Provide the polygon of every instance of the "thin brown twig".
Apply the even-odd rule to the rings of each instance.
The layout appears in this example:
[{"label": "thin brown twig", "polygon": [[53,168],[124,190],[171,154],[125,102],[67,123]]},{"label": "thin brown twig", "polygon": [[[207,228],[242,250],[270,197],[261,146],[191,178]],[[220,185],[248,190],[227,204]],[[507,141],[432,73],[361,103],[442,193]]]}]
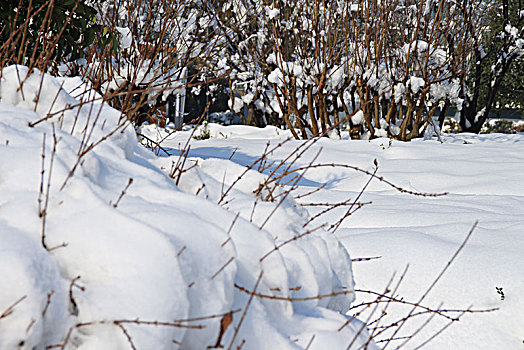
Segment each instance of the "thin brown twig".
[{"label": "thin brown twig", "polygon": [[[286,191],[279,202],[273,209],[269,215],[266,218],[262,224],[259,228],[261,231],[263,228],[274,214],[277,210],[283,203],[291,192],[295,189],[301,179],[305,176],[306,172],[309,168],[306,168],[296,179],[290,189]],[[313,158],[310,163],[311,166],[316,160],[322,151],[322,147]],[[271,196],[272,192],[271,190],[268,196]]]},{"label": "thin brown twig", "polygon": [[51,302],[51,298],[54,294],[55,292],[56,291],[52,290],[46,295],[47,297],[46,303],[42,312],[42,317],[45,317],[46,314],[48,309]]},{"label": "thin brown twig", "polygon": [[133,178],[129,178],[128,182],[125,187],[120,194],[116,202],[113,204],[111,205],[116,209],[121,200],[122,199],[133,182]]},{"label": "thin brown twig", "polygon": [[234,219],[233,220],[227,232],[228,237],[221,245],[221,247],[223,247],[230,241],[231,241],[231,235],[232,230],[238,219],[240,214],[240,212],[237,212]]},{"label": "thin brown twig", "polygon": [[323,164],[316,164],[308,166],[300,167],[289,171],[290,173],[293,172],[305,170],[307,168],[311,169],[314,168],[332,167],[333,168],[338,167],[351,169],[365,174],[371,176],[375,179],[386,184],[401,193],[412,194],[410,195],[425,197],[439,197],[444,196],[448,194],[448,192],[438,193],[427,193],[419,192],[408,190],[396,185],[391,182],[387,180],[382,176],[377,176],[371,172],[364,169],[358,167],[345,164],[337,163],[325,163]]},{"label": "thin brown twig", "polygon": [[263,275],[263,270],[261,270],[254,286],[253,291],[249,292],[248,290],[249,297],[238,324],[237,325],[234,329],[233,335],[229,345],[227,349],[231,350],[233,346],[239,331],[244,321],[250,306],[253,299],[256,294],[256,291],[262,279]]},{"label": "thin brown twig", "polygon": [[27,295],[25,295],[23,296],[17,300],[12,304],[0,315],[0,319],[7,317],[12,314],[16,306],[21,303],[21,302],[27,298]]},{"label": "thin brown twig", "polygon": [[221,204],[229,193],[240,180],[251,170],[258,164],[263,161],[263,160],[267,155],[272,153],[275,150],[283,146],[283,145],[291,140],[291,138],[288,138],[283,141],[277,144],[276,146],[269,150],[251,164],[245,168],[245,169],[229,186],[222,194],[220,200],[219,198],[218,204]]},{"label": "thin brown twig", "polygon": [[261,257],[259,260],[261,262],[267,258],[270,255],[276,251],[280,250],[283,247],[288,244],[298,240],[317,231],[318,230],[323,228],[327,225],[323,224],[315,228],[309,230],[301,234],[294,236],[288,240],[284,241],[277,245],[272,249]]},{"label": "thin brown twig", "polygon": [[211,279],[213,279],[222,271],[232,262],[233,262],[235,258],[234,257],[230,257],[227,262],[218,269],[211,277]]},{"label": "thin brown twig", "polygon": [[118,323],[119,324],[115,323],[116,326],[122,331],[128,342],[132,350],[137,350],[137,349],[133,342],[131,337],[127,331],[122,324]]},{"label": "thin brown twig", "polygon": [[377,256],[373,257],[357,258],[351,258],[352,262],[356,262],[369,261],[373,260],[380,259],[383,257],[381,256]]},{"label": "thin brown twig", "polygon": [[310,340],[304,350],[308,350],[311,346],[316,336],[317,335],[313,334]]},{"label": "thin brown twig", "polygon": [[298,301],[308,301],[334,297],[341,295],[353,294],[355,292],[349,290],[329,293],[327,294],[320,294],[315,296],[307,297],[283,297],[255,292],[256,291],[251,291],[235,283],[235,288],[247,294],[253,295],[260,298],[272,300],[293,302]]},{"label": "thin brown twig", "polygon": [[294,198],[295,200],[303,198],[318,192],[324,189],[327,185],[326,183],[325,183],[311,191],[304,194],[295,196]]},{"label": "thin brown twig", "polygon": [[[354,213],[353,209],[355,206],[354,202],[355,203],[359,203],[360,198],[363,194],[371,182],[373,178],[378,170],[378,164],[376,160],[375,161],[375,169],[371,176],[370,177],[357,196],[355,200],[346,211],[345,215],[340,218],[339,221],[334,224],[331,225],[328,230],[329,230],[333,233],[335,233],[340,226],[345,220],[348,217]],[[363,207],[359,204],[355,210],[355,211]]]},{"label": "thin brown twig", "polygon": [[[55,128],[54,124],[52,125],[53,135],[53,146],[49,166],[49,170],[47,180],[47,184],[44,202],[44,205],[39,215],[42,219],[41,228],[41,243],[44,248],[49,251],[50,249],[46,242],[46,223],[48,212],[49,197],[51,184],[52,171],[56,152],[56,147],[58,142],[56,137]],[[42,156],[42,163],[44,160],[44,156]],[[45,143],[42,145],[45,146]]]},{"label": "thin brown twig", "polygon": [[[141,133],[137,132],[137,136],[145,139],[159,149],[164,152],[166,156],[171,156],[171,154],[163,147],[157,142],[145,135]],[[155,148],[151,147],[153,151],[155,150],[153,149]]]},{"label": "thin brown twig", "polygon": [[79,288],[80,290],[84,291],[83,287],[76,285],[76,283],[81,277],[82,276],[75,276],[77,277],[73,278],[69,286],[69,299],[71,307],[71,314],[75,316],[77,316],[79,311],[78,307],[73,295],[73,289],[75,286]]}]

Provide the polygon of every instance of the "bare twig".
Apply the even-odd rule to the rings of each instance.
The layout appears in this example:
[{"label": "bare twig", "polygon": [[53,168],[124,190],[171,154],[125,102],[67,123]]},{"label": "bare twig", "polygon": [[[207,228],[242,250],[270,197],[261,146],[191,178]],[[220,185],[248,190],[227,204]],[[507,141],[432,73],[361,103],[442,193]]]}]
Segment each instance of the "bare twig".
[{"label": "bare twig", "polygon": [[231,340],[229,345],[227,349],[231,350],[233,346],[239,331],[244,321],[250,306],[253,299],[256,294],[256,291],[262,279],[263,275],[263,270],[261,270],[254,286],[253,291],[249,292],[249,291],[246,292],[250,295],[247,302],[240,319],[239,322],[235,328],[234,326],[234,332]]},{"label": "bare twig", "polygon": [[[56,147],[58,142],[56,137],[55,128],[54,124],[52,125],[53,135],[53,146],[49,166],[49,170],[47,180],[47,184],[45,196],[44,205],[39,214],[42,219],[41,230],[41,243],[44,248],[49,251],[50,249],[46,242],[46,224],[50,190],[53,165],[56,152]],[[44,161],[44,152],[42,155],[42,164]],[[43,175],[44,170],[42,168],[42,179]],[[41,189],[43,186],[43,182],[41,182]],[[45,146],[45,142],[43,142],[43,146]],[[39,199],[39,205],[41,202]]]},{"label": "bare twig", "polygon": [[76,282],[81,278],[80,276],[76,276],[71,282],[69,288],[69,299],[71,306],[71,311],[70,311],[72,315],[77,316],[79,311],[78,307],[73,295],[73,288],[76,287],[83,291],[84,291],[84,288],[77,285]]},{"label": "bare twig", "polygon": [[49,306],[51,302],[51,298],[54,294],[55,293],[54,290],[52,290],[48,293],[47,294],[47,298],[46,303],[42,312],[42,317],[45,317],[46,314]]},{"label": "bare twig", "polygon": [[132,350],[137,350],[137,349],[133,342],[131,337],[127,331],[122,324],[118,323],[116,326],[121,329],[129,344]]},{"label": "bare twig", "polygon": [[121,200],[126,193],[126,192],[133,182],[133,178],[129,178],[128,182],[123,190],[119,196],[116,202],[113,204],[111,205],[115,208],[117,208],[118,205]]},{"label": "bare twig", "polygon": [[234,257],[230,257],[227,262],[218,269],[211,277],[211,279],[213,279],[222,271],[232,262],[233,262],[235,258]]},{"label": "bare twig", "polygon": [[305,349],[303,350],[308,350],[311,346],[316,336],[317,335],[313,334]]},{"label": "bare twig", "polygon": [[351,258],[352,262],[358,262],[374,260],[382,258],[382,256],[378,256],[374,257],[358,258]]},{"label": "bare twig", "polygon": [[324,228],[326,225],[324,224],[309,230],[301,234],[294,236],[291,238],[277,245],[271,250],[261,257],[259,260],[261,262],[267,258],[270,255],[276,251],[280,250],[281,248],[290,243],[298,240],[301,238],[311,234],[320,229]]},{"label": "bare twig", "polygon": [[137,132],[137,136],[143,138],[148,142],[154,145],[154,147],[151,147],[154,152],[154,148],[156,147],[160,150],[163,151],[166,156],[171,156],[171,154],[163,147],[157,142],[145,135]]},{"label": "bare twig", "polygon": [[259,293],[255,291],[251,291],[235,283],[235,288],[243,292],[260,298],[272,300],[285,301],[293,302],[296,301],[304,301],[317,300],[327,298],[335,297],[341,295],[345,295],[352,294],[355,292],[347,290],[325,294],[320,294],[315,296],[307,297],[282,297],[278,296]]},{"label": "bare twig", "polygon": [[12,314],[16,306],[22,302],[23,300],[27,298],[27,295],[24,295],[24,296],[20,298],[17,300],[12,304],[1,314],[0,315],[0,319],[7,317]]},{"label": "bare twig", "polygon": [[231,237],[230,235],[234,226],[237,221],[240,214],[240,212],[237,212],[234,219],[233,220],[227,232],[228,237],[221,245],[221,247],[224,247],[230,240],[231,242]]}]

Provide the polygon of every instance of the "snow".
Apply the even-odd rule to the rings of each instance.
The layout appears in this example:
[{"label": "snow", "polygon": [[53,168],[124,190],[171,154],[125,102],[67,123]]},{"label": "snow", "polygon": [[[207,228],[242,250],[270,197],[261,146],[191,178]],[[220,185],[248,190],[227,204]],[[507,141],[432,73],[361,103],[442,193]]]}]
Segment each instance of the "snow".
[{"label": "snow", "polygon": [[[383,292],[394,272],[398,278],[408,264],[408,271],[396,294],[410,301],[418,300],[450,259],[476,220],[479,224],[467,245],[432,292],[425,298],[425,305],[450,309],[500,309],[493,312],[464,315],[427,345],[426,349],[520,349],[522,345],[524,303],[520,297],[524,291],[524,281],[520,277],[524,268],[522,228],[523,227],[524,189],[521,179],[524,169],[524,135],[493,134],[489,135],[459,134],[441,136],[443,144],[434,138],[403,143],[383,138],[367,141],[320,139],[294,166],[307,165],[322,148],[316,163],[338,163],[357,166],[371,170],[375,158],[379,165],[379,175],[408,190],[435,193],[450,192],[445,196],[434,198],[403,194],[377,181],[370,184],[360,201],[374,202],[357,212],[341,225],[336,234],[353,257],[382,257],[371,261],[354,263],[353,268],[357,289]],[[206,162],[218,163],[217,157],[246,167],[262,153],[268,139],[273,145],[290,135],[282,131],[280,137],[272,130],[259,130],[257,140],[251,132],[247,138],[241,127],[223,127],[229,138],[214,138],[193,143],[189,157],[199,160],[199,166],[206,168]],[[323,184],[326,188],[297,203],[320,202],[337,202],[356,197],[369,178],[348,169],[321,168],[308,170],[301,179],[298,193],[308,193]],[[447,324],[447,320],[436,318],[404,346],[409,349],[415,348]],[[270,154],[268,162],[281,160],[305,141],[290,141]],[[383,324],[403,318],[410,309],[391,305]],[[345,212],[346,208],[340,208],[312,223],[334,222]],[[419,322],[406,323],[398,337],[413,333],[426,319],[419,318]],[[166,142],[165,146],[172,145],[172,149],[187,137],[181,133]],[[356,305],[374,299],[365,294],[357,294]],[[306,207],[311,217],[324,208]],[[502,287],[505,295],[502,301],[496,287]],[[370,312],[358,316],[365,321]],[[222,181],[223,175],[216,175],[217,180]]]},{"label": "snow", "polygon": [[[133,346],[139,349],[202,349],[217,343],[234,348],[244,343],[246,349],[298,349],[311,342],[311,348],[348,343],[354,339],[357,346],[365,344],[369,337],[361,322],[345,315],[354,299],[352,265],[347,251],[336,237],[321,228],[297,240],[309,215],[291,197],[275,202],[262,200],[253,193],[267,176],[231,161],[192,158],[187,162],[200,164],[184,173],[178,187],[167,175],[177,156],[159,158],[137,143],[133,128],[119,126],[120,113],[98,101],[82,104],[60,86],[74,87],[37,71],[26,79],[27,69],[13,66],[3,69],[0,87],[0,236],[0,281],[4,287],[0,295],[0,348],[41,349],[58,343],[68,349],[127,349]],[[231,197],[225,203],[217,204],[226,187],[247,170],[249,174],[231,190]],[[222,315],[232,311],[233,323],[219,339]],[[228,134],[241,133],[254,138],[254,129],[234,128]],[[248,291],[254,291],[272,298],[251,297]],[[205,189],[196,197],[196,187],[206,183]],[[278,138],[274,127],[265,130]],[[263,190],[260,196],[269,196],[268,190]],[[77,106],[62,112],[66,105]],[[338,331],[350,319],[349,325]]]},{"label": "snow", "polygon": [[284,81],[284,77],[280,68],[276,68],[275,70],[271,72],[268,76],[268,80],[269,82],[277,85],[278,86],[283,86]]},{"label": "snow", "polygon": [[243,102],[241,98],[235,98],[234,101],[233,105],[231,101],[232,100],[228,100],[228,106],[236,113],[240,113],[244,107]]},{"label": "snow", "polygon": [[362,110],[358,110],[351,118],[352,122],[357,125],[363,124],[365,120],[363,111]]},{"label": "snow", "polygon": [[120,46],[122,49],[126,49],[131,47],[132,43],[132,38],[131,31],[129,28],[125,27],[115,27],[115,29],[119,32],[121,36],[120,41]]},{"label": "snow", "polygon": [[413,92],[416,93],[425,85],[425,83],[424,79],[418,77],[412,76],[409,80],[410,85]]},{"label": "snow", "polygon": [[[378,342],[392,335],[374,328],[397,320],[410,312],[406,305],[392,304],[378,325],[370,308],[355,316],[353,306],[375,299],[359,290],[383,291],[396,271],[396,282],[408,263],[409,268],[395,295],[417,302],[460,245],[475,220],[480,221],[469,242],[422,304],[449,309],[500,309],[494,312],[466,314],[427,345],[427,349],[519,349],[522,345],[524,302],[522,239],[524,196],[524,135],[442,135],[442,143],[428,137],[405,144],[384,138],[367,141],[323,138],[317,140],[293,162],[288,156],[307,141],[291,140],[289,130],[208,124],[209,140],[193,140],[191,130],[174,133],[161,144],[171,155],[157,155],[138,144],[133,128],[120,126],[121,114],[98,101],[79,106],[79,98],[94,96],[85,85],[77,95],[79,80],[58,79],[36,72],[25,79],[27,68],[14,66],[3,69],[0,82],[0,286],[0,348],[40,349],[65,342],[67,332],[71,331],[66,349],[173,349],[202,349],[220,342],[225,348],[262,349],[342,349],[363,347],[369,340],[368,326]],[[343,205],[316,219],[323,206],[304,206],[310,203],[334,203],[356,198],[369,177],[346,167],[321,167],[302,172],[300,178],[284,177],[288,185],[272,187],[267,177],[271,171],[281,174],[278,163],[295,168],[312,164],[342,164],[372,171],[375,158],[378,165],[378,175],[409,191],[449,194],[438,197],[422,197],[401,193],[381,181],[372,181],[358,201],[373,201],[343,221],[335,234],[327,229],[349,209]],[[437,316],[405,345],[414,349],[446,325],[449,320]],[[402,338],[415,332],[428,318],[424,314],[405,324],[395,337]],[[191,147],[180,177],[170,178],[180,160],[179,153],[189,139]],[[158,141],[170,132],[152,125],[141,128],[140,133]],[[222,315],[232,311],[233,322],[218,339]],[[263,164],[256,163],[265,149],[270,150]],[[353,264],[351,258],[381,257]],[[40,212],[45,209],[45,238]],[[504,288],[503,301],[496,288]],[[288,194],[293,182],[298,188]],[[194,322],[182,320],[209,317]]]},{"label": "snow", "polygon": [[265,9],[267,15],[269,19],[273,19],[275,18],[279,15],[280,11],[281,10],[274,8],[276,9],[269,8],[271,7],[266,6]]}]

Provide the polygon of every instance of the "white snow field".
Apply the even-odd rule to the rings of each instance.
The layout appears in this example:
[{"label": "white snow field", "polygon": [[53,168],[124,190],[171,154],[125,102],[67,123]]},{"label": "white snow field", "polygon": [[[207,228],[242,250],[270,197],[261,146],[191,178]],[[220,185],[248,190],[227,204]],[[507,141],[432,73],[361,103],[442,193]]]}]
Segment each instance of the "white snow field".
[{"label": "white snow field", "polygon": [[[421,345],[428,349],[524,349],[524,181],[524,135],[487,135],[459,134],[443,136],[442,143],[436,140],[418,140],[408,143],[379,139],[367,141],[320,139],[292,165],[296,168],[309,165],[314,158],[314,164],[339,164],[357,166],[373,172],[375,158],[379,165],[378,175],[409,191],[448,194],[440,197],[423,197],[402,193],[377,180],[372,181],[360,198],[361,202],[372,202],[346,219],[334,234],[346,247],[352,258],[381,257],[373,260],[354,262],[353,267],[357,290],[383,292],[388,284],[392,290],[407,267],[407,271],[394,295],[416,303],[445,267],[464,240],[477,219],[478,224],[467,244],[422,302],[427,307],[454,310],[499,310],[486,313],[450,313],[451,318],[461,315],[459,322],[424,313],[409,320],[395,335],[399,340],[391,342],[387,347],[413,349]],[[249,166],[264,152],[267,142],[276,145],[290,135],[270,126],[263,130],[241,126],[221,126],[211,123],[207,128],[211,139],[191,142],[189,158],[198,161],[198,168],[221,182],[235,172],[227,163]],[[309,193],[323,186],[321,190],[296,201],[301,204],[314,203],[336,203],[356,198],[370,177],[351,169],[336,167],[323,167],[308,170],[299,181],[295,195]],[[392,303],[374,332],[407,316],[413,307]],[[189,136],[189,132],[177,132],[161,144],[168,152],[178,154]],[[305,141],[289,141],[270,154],[268,163],[284,159]],[[310,223],[309,227],[335,223],[349,208],[345,206],[335,209]],[[358,317],[371,322],[377,318],[379,311],[369,307]],[[160,129],[150,126],[143,130],[152,138],[162,139],[165,135]],[[377,299],[373,294],[357,293],[356,304]],[[378,346],[384,346],[395,330],[377,335]],[[310,217],[327,208],[307,206]],[[417,334],[408,340],[402,338],[413,333]],[[502,288],[503,298],[496,288]],[[396,272],[394,282],[389,284]]]},{"label": "white snow field", "polygon": [[[119,112],[93,102],[76,107],[88,87],[76,88],[79,79],[59,80],[37,72],[26,79],[26,67],[5,67],[0,78],[0,331],[0,349],[200,349],[222,347],[226,349],[304,349],[417,348],[420,344],[429,349],[522,349],[524,337],[524,236],[524,184],[524,135],[444,135],[442,144],[434,140],[403,143],[381,139],[366,141],[318,139],[310,147],[305,141],[285,141],[289,133],[280,129],[209,125],[210,140],[195,141],[190,131],[177,132],[166,138],[158,156],[139,144],[131,126],[119,127]],[[359,309],[351,308],[376,297],[364,291],[383,292],[396,271],[391,288],[396,299],[417,303],[453,256],[477,219],[479,223],[467,244],[421,304],[433,309],[474,310],[500,309],[485,313],[467,313],[432,339],[445,326],[462,312],[421,313],[399,327],[380,328],[409,315],[412,306],[398,302],[374,304],[352,318]],[[337,163],[373,171],[375,158],[379,167],[377,175],[409,191],[429,193],[450,192],[442,197],[423,197],[402,193],[375,178],[359,198],[359,194],[370,176],[347,167],[316,167],[282,177],[283,187],[260,186],[284,170],[275,166],[281,161],[292,170],[302,166]],[[306,205],[347,201],[372,202],[347,218],[334,233],[328,229],[349,209],[347,204],[318,217],[314,216],[327,207]],[[149,125],[139,131],[155,141],[167,136],[166,131]],[[268,148],[274,150],[261,165],[250,167]],[[292,156],[297,148],[306,151],[297,158]],[[376,321],[384,307],[387,314]],[[178,154],[188,149],[187,158]],[[368,340],[373,333],[377,344]],[[381,341],[393,337],[392,343]]]}]

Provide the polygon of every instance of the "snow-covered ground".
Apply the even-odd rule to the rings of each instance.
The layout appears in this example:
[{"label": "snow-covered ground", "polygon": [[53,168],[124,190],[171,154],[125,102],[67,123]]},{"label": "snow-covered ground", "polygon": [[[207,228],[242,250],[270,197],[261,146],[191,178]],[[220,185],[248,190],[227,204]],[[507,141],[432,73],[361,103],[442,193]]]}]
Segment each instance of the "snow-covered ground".
[{"label": "snow-covered ground", "polygon": [[[393,296],[416,303],[456,251],[475,221],[480,221],[469,242],[422,304],[429,308],[481,310],[499,308],[497,312],[465,314],[426,346],[430,349],[522,349],[524,337],[524,239],[522,233],[524,229],[524,135],[446,135],[442,144],[436,141],[392,142],[386,139],[363,141],[319,139],[306,148],[304,141],[285,141],[289,133],[273,127],[258,129],[248,127],[208,125],[211,140],[191,140],[191,131],[176,132],[165,140],[158,157],[139,144],[131,127],[118,127],[119,112],[95,103],[62,111],[65,106],[75,106],[82,94],[59,92],[61,83],[50,76],[32,75],[19,90],[19,75],[25,76],[24,67],[8,67],[2,72],[0,95],[0,349],[43,349],[47,346],[69,349],[202,349],[219,345],[233,349],[356,349],[370,345],[364,321],[376,335],[382,327],[409,314],[410,304],[388,303],[387,314],[374,323],[383,308],[365,308],[355,320],[353,306],[376,299],[365,290],[382,293],[395,273],[392,290],[409,263],[409,268]],[[387,337],[399,338],[386,347],[395,348],[405,342],[404,336],[418,332],[404,347],[416,348],[450,321],[442,316],[428,313],[412,317],[394,336],[390,331],[376,336],[379,347]],[[342,222],[335,234],[320,225],[335,223],[349,209],[346,204],[312,220],[324,207],[307,205],[348,201],[371,202]],[[402,193],[383,182],[373,180],[361,196],[357,197],[370,176],[344,166],[356,166],[373,172],[375,158],[379,166],[378,175],[409,191],[429,193],[450,192],[444,197],[423,197]],[[282,178],[283,187],[261,186],[280,162],[292,170],[302,166],[337,163],[338,167],[318,167]],[[167,135],[151,125],[140,131],[155,141]],[[64,79],[63,87],[72,93],[76,81]],[[260,165],[257,161],[266,149],[275,148]],[[187,160],[178,153],[189,149]],[[358,258],[381,257],[366,262]],[[51,113],[51,118],[32,124]],[[272,178],[284,171],[280,166]],[[297,157],[296,148],[305,152]]]},{"label": "snow-covered ground", "polygon": [[[498,308],[497,312],[465,314],[425,346],[430,349],[524,349],[524,181],[524,135],[493,134],[489,135],[458,134],[443,136],[443,144],[435,140],[418,140],[408,143],[380,139],[363,141],[320,139],[295,163],[295,167],[307,165],[317,156],[315,163],[333,163],[357,166],[372,172],[375,158],[378,162],[378,175],[407,190],[430,193],[449,193],[440,197],[421,197],[402,193],[376,180],[369,185],[359,201],[373,203],[364,207],[344,221],[335,234],[348,250],[352,258],[381,257],[373,260],[355,262],[353,268],[357,290],[384,291],[394,273],[397,277],[389,289],[393,287],[409,264],[407,272],[395,294],[413,303],[419,300],[462,243],[474,223],[479,222],[470,240],[436,286],[422,303],[433,308],[484,310]],[[273,146],[290,135],[271,127],[262,130],[246,127],[209,125],[208,129],[212,139],[192,142],[189,156],[210,161],[215,158],[226,159],[247,167],[262,154],[269,139]],[[298,203],[337,203],[356,197],[370,177],[345,167],[309,169],[299,182],[297,194],[309,192],[325,184],[323,189],[303,199]],[[429,324],[406,344],[406,348],[415,348],[450,322],[436,315]],[[391,305],[380,325],[387,325],[409,314],[410,306]],[[173,152],[183,146],[190,133],[178,133],[162,144],[166,150]],[[289,141],[268,157],[279,162],[304,141]],[[405,325],[396,337],[414,333],[430,315],[420,315]],[[310,225],[336,222],[347,210],[347,206],[332,210]],[[364,293],[357,293],[356,305],[375,298]],[[326,208],[307,206],[311,216]],[[388,346],[394,348],[404,341],[396,341]],[[364,312],[360,317],[367,320],[368,315]],[[501,287],[504,298],[496,290]]]},{"label": "snow-covered ground", "polygon": [[[218,206],[223,184],[211,176],[224,168],[232,177],[245,169],[231,161],[206,162],[213,171],[193,168],[176,187],[177,176],[166,176],[173,159],[159,158],[138,143],[133,127],[119,122],[120,113],[99,103],[78,105],[83,89],[72,92],[79,80],[64,80],[62,85],[79,99],[61,89],[62,83],[50,76],[36,73],[26,78],[28,68],[11,66],[2,71],[0,85],[0,310],[0,349],[43,349],[48,347],[66,349],[201,349],[216,347],[254,349],[346,348],[350,343],[359,348],[370,342],[364,323],[345,315],[355,297],[350,257],[340,241],[326,231],[318,230],[296,241],[308,214],[289,198],[278,205],[272,202],[259,203],[256,214],[250,214],[256,198],[253,191],[266,177],[252,170],[230,193],[235,197]],[[190,193],[205,180],[204,199]],[[269,217],[274,218],[263,226],[260,222]]]}]

